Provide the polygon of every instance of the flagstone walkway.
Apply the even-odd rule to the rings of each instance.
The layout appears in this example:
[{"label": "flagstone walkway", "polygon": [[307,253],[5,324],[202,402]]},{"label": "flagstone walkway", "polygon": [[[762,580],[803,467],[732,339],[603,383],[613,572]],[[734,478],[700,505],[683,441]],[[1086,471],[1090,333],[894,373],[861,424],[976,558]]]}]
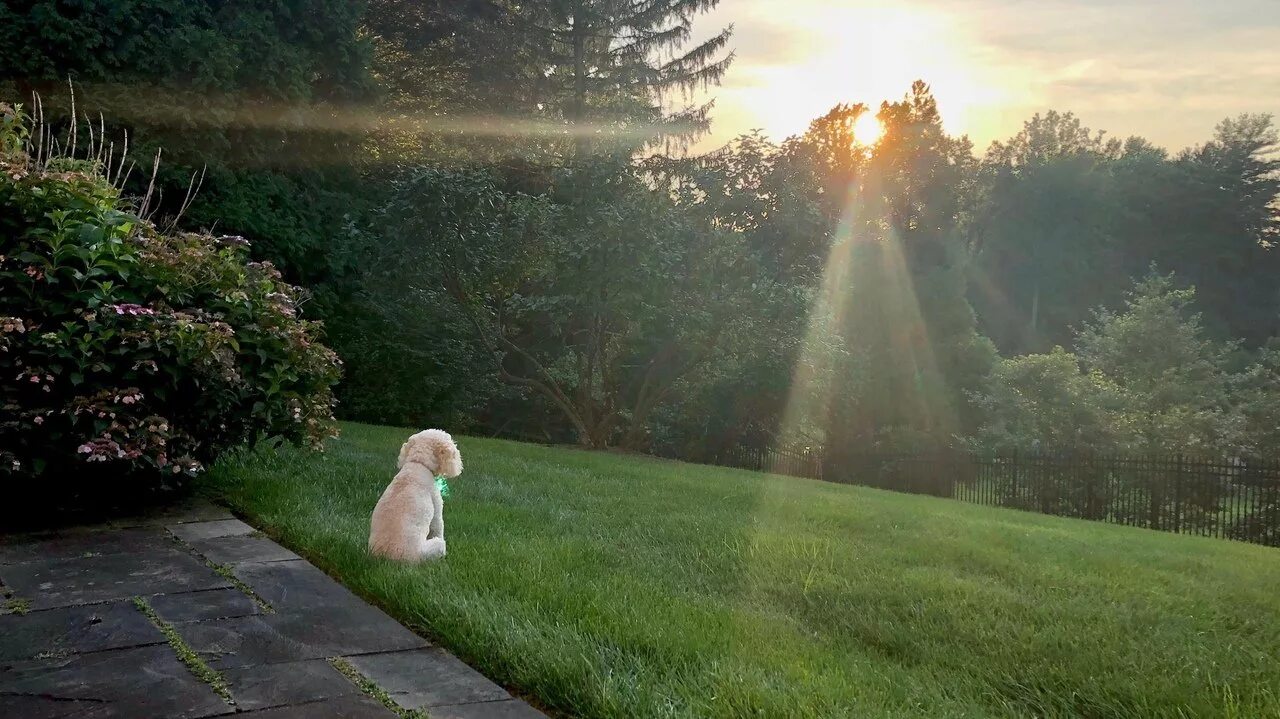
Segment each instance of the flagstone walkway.
[{"label": "flagstone walkway", "polygon": [[433,719],[536,719],[543,715],[342,587],[309,563],[212,504],[192,501],[159,515],[97,527],[0,538],[0,716],[26,719],[218,717],[232,714],[247,719],[362,719],[427,716]]}]

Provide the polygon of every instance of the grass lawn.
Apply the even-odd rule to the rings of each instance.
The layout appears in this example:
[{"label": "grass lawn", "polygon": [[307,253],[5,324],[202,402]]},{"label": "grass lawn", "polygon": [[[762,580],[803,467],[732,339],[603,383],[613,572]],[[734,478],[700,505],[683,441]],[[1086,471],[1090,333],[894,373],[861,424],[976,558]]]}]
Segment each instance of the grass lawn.
[{"label": "grass lawn", "polygon": [[557,713],[589,717],[1240,717],[1280,717],[1280,550],[970,505],[959,502],[663,461],[466,438],[459,440],[466,468],[445,507],[449,556],[440,563],[406,568],[367,556],[369,514],[394,471],[395,455],[408,431],[348,424],[325,456],[290,450],[239,457],[216,466],[202,486],[352,588],[499,681]]}]

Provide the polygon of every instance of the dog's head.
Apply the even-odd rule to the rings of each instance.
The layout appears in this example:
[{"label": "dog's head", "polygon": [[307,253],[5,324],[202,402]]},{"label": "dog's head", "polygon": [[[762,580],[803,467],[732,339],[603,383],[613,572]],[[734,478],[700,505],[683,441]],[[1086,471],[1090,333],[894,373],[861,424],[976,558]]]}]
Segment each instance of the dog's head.
[{"label": "dog's head", "polygon": [[398,468],[410,462],[421,464],[434,474],[452,478],[458,476],[462,471],[462,461],[458,450],[450,435],[442,430],[430,429],[412,435],[403,445],[399,453]]}]

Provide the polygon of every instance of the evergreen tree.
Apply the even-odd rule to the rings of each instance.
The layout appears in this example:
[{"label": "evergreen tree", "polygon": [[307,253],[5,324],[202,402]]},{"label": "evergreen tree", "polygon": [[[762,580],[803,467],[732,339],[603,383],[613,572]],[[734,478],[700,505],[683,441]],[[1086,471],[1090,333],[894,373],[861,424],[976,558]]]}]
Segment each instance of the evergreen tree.
[{"label": "evergreen tree", "polygon": [[710,104],[674,106],[673,92],[688,98],[692,90],[718,84],[734,56],[724,52],[732,32],[732,27],[690,47],[693,18],[714,8],[720,0],[551,0],[510,6],[514,28],[536,47],[535,54],[543,71],[536,88],[537,102],[550,116],[573,123],[579,153],[590,146],[590,136],[608,128],[614,131],[638,131],[644,141],[652,142],[662,138],[689,139],[707,130]]}]

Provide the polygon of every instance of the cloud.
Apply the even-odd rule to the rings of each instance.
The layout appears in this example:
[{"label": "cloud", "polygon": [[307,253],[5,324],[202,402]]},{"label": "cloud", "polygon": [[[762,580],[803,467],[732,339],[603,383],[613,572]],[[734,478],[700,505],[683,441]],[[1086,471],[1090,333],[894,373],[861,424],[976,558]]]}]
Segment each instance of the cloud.
[{"label": "cloud", "polygon": [[951,129],[970,133],[979,145],[1013,134],[1031,113],[1051,108],[1075,111],[1088,124],[1121,135],[1139,134],[1172,148],[1204,141],[1220,119],[1242,112],[1280,112],[1280,0],[847,0],[725,0],[715,13],[698,22],[707,32],[733,21],[738,59],[719,91],[714,136],[702,144],[704,149],[754,126],[776,135],[802,130],[809,119],[840,101],[876,101],[901,95],[915,72],[933,85]]}]

